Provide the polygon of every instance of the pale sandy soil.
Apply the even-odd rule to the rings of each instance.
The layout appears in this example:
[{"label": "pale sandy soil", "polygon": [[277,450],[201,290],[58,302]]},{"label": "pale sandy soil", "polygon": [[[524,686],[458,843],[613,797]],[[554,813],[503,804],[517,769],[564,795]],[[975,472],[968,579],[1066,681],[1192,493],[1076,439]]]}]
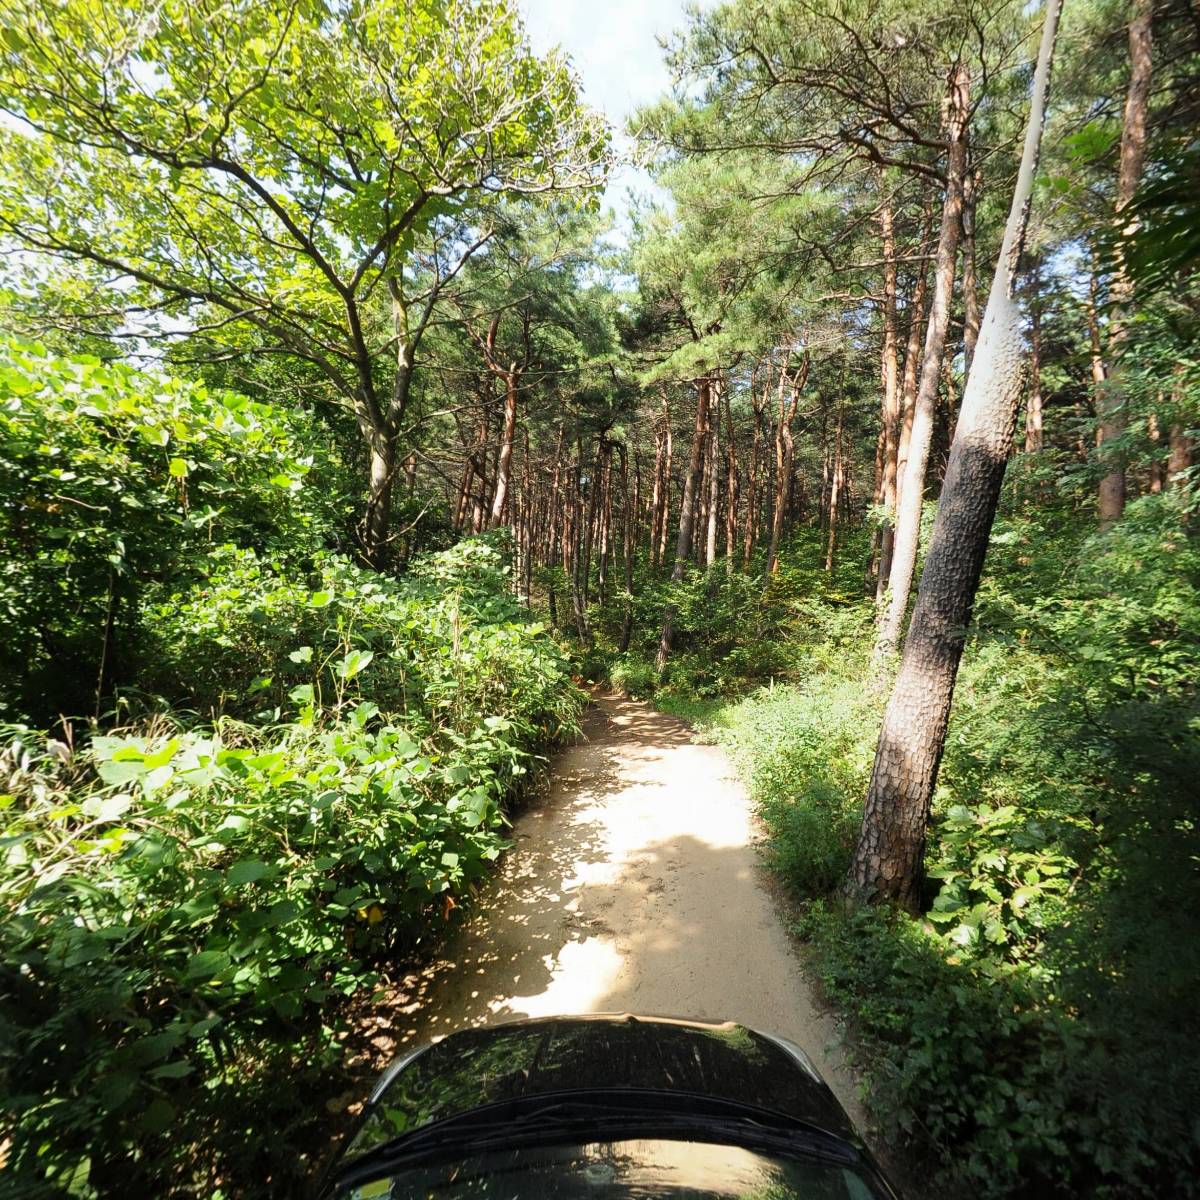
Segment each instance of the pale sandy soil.
[{"label": "pale sandy soil", "polygon": [[479,911],[433,964],[404,980],[396,1005],[376,1030],[375,1046],[392,1050],[462,1028],[528,1016],[624,1011],[740,1022],[789,1037],[806,1049],[860,1129],[866,1122],[831,1019],[820,1010],[783,928],[755,847],[756,832],[747,798],[722,748],[694,743],[685,724],[625,698],[600,695],[584,717],[584,737],[552,762],[549,787],[515,820],[513,849],[482,899]]}]

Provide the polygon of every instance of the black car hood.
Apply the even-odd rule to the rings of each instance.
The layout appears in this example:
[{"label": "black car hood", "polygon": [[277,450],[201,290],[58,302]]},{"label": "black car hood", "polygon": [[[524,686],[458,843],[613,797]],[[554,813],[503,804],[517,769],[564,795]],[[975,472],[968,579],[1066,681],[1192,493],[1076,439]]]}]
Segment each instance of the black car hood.
[{"label": "black car hood", "polygon": [[664,1108],[672,1104],[671,1096],[703,1096],[767,1110],[834,1135],[860,1149],[860,1139],[825,1083],[796,1046],[733,1023],[710,1024],[626,1015],[540,1019],[461,1031],[399,1062],[381,1079],[348,1152],[349,1158],[405,1133],[488,1104],[567,1092],[641,1091],[660,1094]]}]

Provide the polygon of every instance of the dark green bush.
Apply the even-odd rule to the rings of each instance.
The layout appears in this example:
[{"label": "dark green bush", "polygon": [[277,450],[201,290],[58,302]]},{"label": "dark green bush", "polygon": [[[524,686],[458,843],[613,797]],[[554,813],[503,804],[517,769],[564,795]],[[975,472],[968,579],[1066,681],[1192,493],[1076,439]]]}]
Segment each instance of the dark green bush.
[{"label": "dark green bush", "polygon": [[90,697],[92,709],[106,706],[115,688],[134,679],[132,652],[141,645],[141,602],[147,585],[187,576],[214,543],[273,550],[295,561],[321,546],[325,530],[334,522],[336,502],[329,497],[328,476],[335,470],[320,434],[301,419],[244,398],[90,358],[66,358],[0,338],[0,556],[6,564],[0,579],[0,711],[49,723],[62,713],[79,716],[78,696]]},{"label": "dark green bush", "polygon": [[1142,498],[1111,531],[1084,539],[1069,491],[1058,505],[1009,505],[999,522],[956,695],[927,846],[928,910],[921,918],[866,912],[847,917],[840,903],[823,903],[842,883],[880,725],[864,655],[870,607],[812,595],[791,600],[799,682],[756,692],[717,717],[766,822],[774,866],[807,907],[801,926],[832,1001],[847,1014],[863,1055],[870,1108],[887,1136],[922,1157],[921,1178],[945,1195],[1139,1197],[1200,1195],[1200,1152],[1193,1121],[1200,1102],[1199,1022],[1193,983],[1200,975],[1200,828],[1195,819],[1195,780],[1200,777],[1200,553],[1182,492]]},{"label": "dark green bush", "polygon": [[[295,1128],[280,1142],[265,1136],[271,1093],[337,1064],[344,999],[371,987],[383,959],[433,940],[503,848],[503,802],[532,764],[535,749],[573,728],[581,699],[558,652],[536,625],[494,621],[505,605],[500,554],[474,543],[427,566],[421,636],[412,636],[416,601],[347,568],[335,570],[340,599],[310,595],[306,606],[321,614],[341,655],[318,683],[296,685],[292,721],[247,726],[222,718],[210,729],[190,729],[162,716],[133,731],[95,738],[80,754],[25,728],[5,734],[5,832],[0,892],[8,917],[0,933],[0,1046],[8,1104],[15,1111],[9,1172],[46,1195],[159,1194],[237,1184],[237,1195],[274,1194],[280,1179],[253,1177],[277,1146],[276,1173],[295,1155]],[[372,651],[344,647],[351,601],[378,609],[364,626],[394,639]],[[270,660],[269,647],[237,644],[236,651]],[[214,624],[239,626],[233,605]],[[215,645],[207,627],[196,632],[196,646]],[[399,694],[408,713],[380,705]],[[373,690],[376,671],[393,681]]]},{"label": "dark green bush", "polygon": [[[559,649],[512,599],[504,548],[493,535],[418,559],[403,579],[367,572],[330,548],[345,515],[335,464],[303,420],[234,395],[110,365],[0,342],[0,658],[0,902],[0,1076],[3,1191],[39,1198],[147,1195],[270,1196],[302,1193],[314,1150],[328,1143],[327,1098],[345,1077],[350,997],[366,1006],[382,969],[437,941],[504,847],[505,805],[535,763],[538,750],[574,728],[582,700]],[[67,715],[54,738],[30,724]]]}]

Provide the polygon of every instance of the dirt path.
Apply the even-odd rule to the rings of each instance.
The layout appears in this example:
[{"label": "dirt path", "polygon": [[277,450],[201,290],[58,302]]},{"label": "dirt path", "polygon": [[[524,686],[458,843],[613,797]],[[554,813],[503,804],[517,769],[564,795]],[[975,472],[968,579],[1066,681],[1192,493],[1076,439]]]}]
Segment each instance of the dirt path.
[{"label": "dirt path", "polygon": [[463,1027],[527,1016],[624,1011],[737,1021],[789,1037],[807,1050],[860,1128],[865,1124],[852,1079],[836,1046],[836,1027],[817,1007],[781,925],[756,854],[749,802],[721,748],[695,744],[687,726],[638,702],[602,695],[584,717],[584,739],[557,755],[547,792],[520,815],[513,831],[516,844],[474,918],[437,962],[405,981],[405,1001],[390,1023],[393,1043],[413,1043]]}]

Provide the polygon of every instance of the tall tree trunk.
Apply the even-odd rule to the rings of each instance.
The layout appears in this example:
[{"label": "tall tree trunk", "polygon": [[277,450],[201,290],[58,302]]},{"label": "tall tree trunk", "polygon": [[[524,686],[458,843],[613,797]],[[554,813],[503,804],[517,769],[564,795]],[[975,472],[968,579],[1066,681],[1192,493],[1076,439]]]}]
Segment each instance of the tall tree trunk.
[{"label": "tall tree trunk", "polygon": [[710,401],[710,427],[706,436],[701,476],[697,498],[697,511],[692,554],[701,569],[705,568],[708,562],[706,551],[710,494],[710,481],[712,474],[712,454],[713,438],[711,426],[711,399]]},{"label": "tall tree trunk", "polygon": [[507,501],[517,417],[518,381],[520,372],[518,363],[514,361],[502,375],[505,388],[505,400],[502,432],[496,472],[496,486],[491,509],[489,525],[494,528],[502,522]]},{"label": "tall tree trunk", "polygon": [[662,397],[665,432],[665,448],[662,499],[662,513],[656,557],[656,568],[661,568],[665,561],[669,534],[671,499],[673,480],[673,435],[670,420],[668,396],[665,390]]},{"label": "tall tree trunk", "polygon": [[623,502],[623,592],[623,618],[618,647],[619,652],[624,653],[629,649],[632,637],[634,618],[633,588],[634,580],[634,546],[636,534],[636,504],[631,507],[626,446],[619,443],[617,449],[619,454]]},{"label": "tall tree trunk", "polygon": [[720,489],[720,442],[721,390],[719,379],[714,379],[711,409],[715,411],[715,419],[710,419],[708,483],[708,493],[706,514],[707,518],[704,566],[713,566],[717,557]]},{"label": "tall tree trunk", "polygon": [[954,280],[966,157],[966,141],[970,77],[965,64],[957,63],[949,73],[947,101],[947,180],[935,270],[934,286],[906,464],[899,489],[895,535],[886,608],[878,630],[877,655],[889,654],[897,647],[909,599],[917,555],[926,470],[932,438],[937,394]]},{"label": "tall tree trunk", "polygon": [[[1152,72],[1152,0],[1134,0],[1128,34],[1130,73],[1121,138],[1115,209],[1116,222],[1121,226],[1124,211],[1134,198],[1141,178],[1145,154],[1146,128]],[[1111,288],[1112,308],[1109,329],[1109,376],[1100,387],[1097,396],[1100,448],[1121,437],[1125,427],[1125,399],[1121,376],[1121,361],[1127,340],[1128,310],[1133,298],[1133,282],[1119,249]],[[1119,448],[1107,456],[1116,459],[1099,484],[1098,511],[1101,528],[1108,527],[1123,515],[1126,496],[1125,466]],[[1121,228],[1122,235],[1132,232],[1132,228]]]},{"label": "tall tree trunk", "polygon": [[1168,440],[1167,487],[1180,486],[1183,482],[1182,478],[1191,468],[1193,461],[1193,444],[1184,426],[1174,422],[1169,428]]},{"label": "tall tree trunk", "polygon": [[726,502],[725,523],[726,545],[726,574],[733,574],[737,540],[738,483],[736,446],[731,397],[727,389],[724,398],[727,434],[726,439]]},{"label": "tall tree trunk", "polygon": [[664,486],[665,435],[663,429],[657,429],[655,435],[655,461],[650,504],[650,560],[652,570],[658,570],[658,551],[663,515],[661,509]]},{"label": "tall tree trunk", "polygon": [[[1089,339],[1089,352],[1090,370],[1097,413],[1100,412],[1101,401],[1100,396],[1107,377],[1107,370],[1103,356],[1101,335],[1099,323],[1099,267],[1098,256],[1093,249],[1086,310]],[[1096,431],[1096,446],[1102,445],[1105,430],[1099,424]],[[1122,474],[1120,484],[1123,498],[1124,483]]]},{"label": "tall tree trunk", "polygon": [[833,453],[833,463],[829,505],[828,538],[825,568],[826,572],[832,572],[834,566],[840,497],[844,487],[843,442],[843,413],[840,404]]},{"label": "tall tree trunk", "polygon": [[392,496],[397,468],[397,438],[389,430],[374,430],[369,445],[369,476],[368,499],[364,519],[362,541],[365,559],[377,570],[386,570],[390,554],[390,524]]},{"label": "tall tree trunk", "polygon": [[[675,558],[670,582],[677,585],[683,579],[692,542],[696,505],[696,495],[700,485],[705,441],[707,435],[711,380],[706,377],[698,381],[697,415],[688,466],[684,481]],[[665,668],[672,650],[675,612],[672,602],[668,600],[665,610],[656,663],[660,674]]]},{"label": "tall tree trunk", "polygon": [[[888,520],[884,527],[881,543],[879,572],[877,577],[876,600],[878,614],[881,619],[884,611],[883,604],[890,578],[894,551],[895,519],[900,487],[907,461],[916,399],[922,332],[926,323],[926,300],[929,274],[928,265],[922,256],[908,307],[909,318],[902,375],[898,400],[898,423]],[[923,257],[927,250],[932,221],[932,212],[927,208],[925,215],[925,226],[919,245]]]},{"label": "tall tree trunk", "polygon": [[[491,432],[490,410],[485,398],[481,411],[480,423],[475,450],[473,455],[474,475],[477,485],[472,494],[472,509],[471,532],[477,534],[483,531],[485,523],[485,501],[489,491],[489,483],[487,471],[487,447]],[[492,385],[488,382],[487,387],[489,392]]]},{"label": "tall tree trunk", "polygon": [[769,392],[769,374],[760,393],[752,390],[752,400],[754,425],[750,459],[747,476],[747,492],[746,521],[743,540],[742,569],[748,571],[757,535],[759,522],[761,434],[762,419]]},{"label": "tall tree trunk", "polygon": [[[882,171],[876,176],[882,195],[879,216],[883,255],[883,274],[884,294],[881,314],[882,328],[881,351],[881,421],[877,446],[874,503],[882,508],[884,516],[873,541],[871,560],[875,573],[877,591],[883,567],[884,542],[890,571],[892,521],[894,517],[896,474],[900,419],[900,409],[897,310],[898,278],[892,201]],[[869,585],[871,570],[867,576]]]},{"label": "tall tree trunk", "polygon": [[612,503],[611,483],[612,463],[612,444],[603,441],[603,464],[601,470],[601,501],[598,514],[598,543],[599,555],[597,579],[597,599],[599,604],[603,605],[607,597],[607,585],[608,567],[611,545]]},{"label": "tall tree trunk", "polygon": [[588,577],[590,573],[590,551],[591,525],[594,512],[594,478],[589,487],[589,499],[586,519],[584,513],[582,491],[583,465],[583,443],[581,438],[577,443],[577,454],[574,476],[574,499],[572,517],[572,550],[571,593],[573,611],[578,635],[582,645],[590,646],[592,641],[591,631],[588,619]]},{"label": "tall tree trunk", "polygon": [[929,808],[944,747],[956,675],[1011,446],[1021,391],[1023,353],[1020,314],[1014,295],[1014,284],[1028,217],[1061,0],[1048,0],[1019,175],[960,416],[910,630],[879,739],[859,838],[845,885],[849,896],[857,901],[888,901],[915,910],[921,899],[924,849]]},{"label": "tall tree trunk", "polygon": [[789,381],[786,359],[781,367],[779,385],[779,418],[776,431],[775,452],[775,494],[772,517],[772,526],[766,568],[767,578],[778,571],[778,555],[786,518],[794,458],[794,443],[791,426],[797,412],[800,393],[806,383],[809,367],[807,352],[796,374]]},{"label": "tall tree trunk", "polygon": [[964,378],[968,376],[978,338],[980,323],[980,311],[977,282],[976,235],[976,212],[981,173],[976,169],[967,171],[964,178],[964,192],[961,225],[963,270],[962,283],[964,319],[963,336]]}]

